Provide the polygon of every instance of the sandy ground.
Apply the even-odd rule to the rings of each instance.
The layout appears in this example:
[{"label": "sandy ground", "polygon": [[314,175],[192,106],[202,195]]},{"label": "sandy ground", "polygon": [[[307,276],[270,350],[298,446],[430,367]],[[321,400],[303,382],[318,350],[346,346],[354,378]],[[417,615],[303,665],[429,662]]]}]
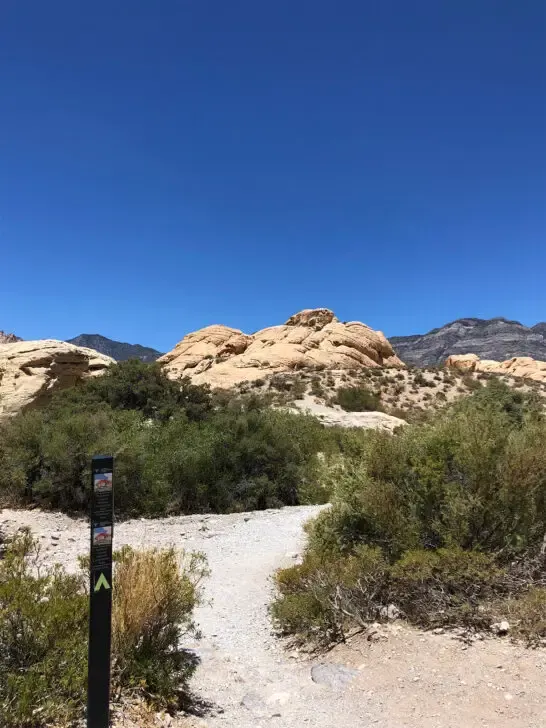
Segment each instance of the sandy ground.
[{"label": "sandy ground", "polygon": [[[208,603],[199,609],[197,617],[204,633],[201,642],[190,645],[201,659],[192,687],[208,708],[197,724],[215,728],[257,728],[276,725],[280,728],[354,728],[359,725],[386,728],[536,728],[546,725],[546,651],[529,651],[504,639],[486,639],[468,646],[446,634],[436,635],[415,631],[399,621],[382,631],[376,642],[360,636],[320,657],[311,659],[288,648],[273,636],[267,610],[271,595],[271,575],[277,567],[294,563],[303,546],[303,523],[318,512],[318,507],[302,507],[245,514],[197,516],[131,521],[116,526],[115,545],[129,544],[136,547],[171,545],[205,551],[212,571],[205,588]],[[45,558],[76,569],[78,555],[88,550],[88,527],[84,521],[38,511],[0,511],[0,528],[9,532],[24,524],[30,526],[43,542]],[[174,719],[172,728],[189,725],[183,719]]]}]

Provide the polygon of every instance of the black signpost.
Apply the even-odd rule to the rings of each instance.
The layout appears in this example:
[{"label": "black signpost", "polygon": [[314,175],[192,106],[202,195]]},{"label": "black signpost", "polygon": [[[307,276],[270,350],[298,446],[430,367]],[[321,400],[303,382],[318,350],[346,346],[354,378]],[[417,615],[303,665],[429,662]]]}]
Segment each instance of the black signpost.
[{"label": "black signpost", "polygon": [[87,728],[108,728],[109,723],[111,627],[112,591],[112,548],[113,526],[113,456],[95,456],[92,460],[91,538],[90,565],[90,596],[88,681]]}]

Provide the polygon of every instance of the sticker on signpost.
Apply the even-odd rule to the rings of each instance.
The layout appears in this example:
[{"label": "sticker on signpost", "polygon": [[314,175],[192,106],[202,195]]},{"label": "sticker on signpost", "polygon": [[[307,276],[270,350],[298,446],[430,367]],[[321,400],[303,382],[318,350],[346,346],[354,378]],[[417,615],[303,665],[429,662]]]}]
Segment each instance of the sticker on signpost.
[{"label": "sticker on signpost", "polygon": [[112,479],[113,475],[112,472],[107,472],[105,473],[94,473],[94,490],[99,492],[110,491],[112,490]]},{"label": "sticker on signpost", "polygon": [[108,545],[112,544],[112,526],[104,526],[102,527],[95,527],[93,530],[93,546]]}]

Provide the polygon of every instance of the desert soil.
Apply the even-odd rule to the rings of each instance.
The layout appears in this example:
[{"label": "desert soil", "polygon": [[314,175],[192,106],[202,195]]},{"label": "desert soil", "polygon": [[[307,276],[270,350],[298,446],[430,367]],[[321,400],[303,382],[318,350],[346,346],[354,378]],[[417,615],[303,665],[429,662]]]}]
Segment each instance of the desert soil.
[{"label": "desert soil", "polygon": [[[138,519],[117,525],[114,545],[130,544],[135,547],[167,546],[205,551],[212,573],[205,586],[208,603],[199,608],[197,616],[204,638],[191,646],[201,661],[193,681],[193,690],[208,707],[203,717],[191,725],[205,725],[211,728],[302,728],[354,728],[359,725],[386,728],[533,728],[546,725],[546,652],[528,650],[505,639],[484,639],[468,645],[447,634],[420,633],[399,621],[377,631],[370,640],[363,634],[321,656],[312,658],[291,649],[273,635],[267,611],[272,591],[271,576],[276,568],[294,563],[304,544],[302,525],[319,511],[318,507],[302,507],[245,514],[176,517],[153,520]],[[4,510],[0,512],[0,529],[9,532],[26,525],[42,540],[45,558],[76,570],[78,556],[88,550],[88,528],[85,521],[39,511]],[[173,728],[189,725],[181,718],[170,723]]]}]

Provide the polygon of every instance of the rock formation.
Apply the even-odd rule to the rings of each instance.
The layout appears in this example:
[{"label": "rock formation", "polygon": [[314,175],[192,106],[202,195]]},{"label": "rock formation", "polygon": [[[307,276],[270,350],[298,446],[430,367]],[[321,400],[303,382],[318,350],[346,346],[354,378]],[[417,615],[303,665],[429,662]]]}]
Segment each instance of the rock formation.
[{"label": "rock formation", "polygon": [[546,360],[546,323],[539,323],[532,327],[528,327],[518,322],[500,318],[486,320],[475,318],[467,318],[455,321],[421,335],[393,337],[389,340],[396,352],[405,363],[420,366],[428,366],[442,364],[449,355],[473,353],[484,359],[500,361],[518,357],[532,357],[539,360]]},{"label": "rock formation", "polygon": [[41,340],[0,344],[0,418],[14,414],[21,410],[43,402],[56,390],[71,386],[81,379],[98,374],[115,361],[93,350],[54,340]]},{"label": "rock formation", "polygon": [[502,374],[546,383],[546,361],[539,361],[529,357],[516,357],[503,361],[481,359],[475,354],[467,354],[463,355],[451,355],[446,361],[446,366],[454,368],[459,370],[471,372],[483,372],[497,374]]},{"label": "rock formation", "polygon": [[291,371],[304,368],[353,369],[364,367],[389,366],[400,367],[404,366],[383,334],[359,322],[341,323],[329,309],[309,309],[294,315],[284,324],[263,329],[250,336],[239,330],[220,325],[209,326],[185,336],[174,349],[159,359],[172,379],[188,375],[197,384],[207,383],[214,387],[228,388],[240,382],[257,380],[274,373]]}]

